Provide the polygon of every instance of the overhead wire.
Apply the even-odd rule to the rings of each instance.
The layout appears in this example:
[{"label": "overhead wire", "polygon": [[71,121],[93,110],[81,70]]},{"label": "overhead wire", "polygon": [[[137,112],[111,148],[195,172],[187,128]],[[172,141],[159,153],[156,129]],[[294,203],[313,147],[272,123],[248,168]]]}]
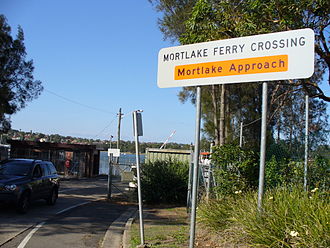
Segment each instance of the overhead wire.
[{"label": "overhead wire", "polygon": [[[113,114],[117,115],[117,113],[112,112],[102,109],[87,105],[73,100],[58,94],[54,92],[47,89],[43,89],[47,92],[58,97],[71,103],[85,107],[96,111],[102,112],[108,114]],[[100,132],[93,137],[93,139],[94,139],[101,135],[113,122],[116,118],[116,116],[115,116],[108,125],[103,128]]]},{"label": "overhead wire", "polygon": [[113,122],[117,117],[115,116],[110,123],[101,130],[98,134],[93,137],[94,140],[96,138],[103,133]]},{"label": "overhead wire", "polygon": [[73,100],[58,94],[54,92],[47,89],[43,89],[47,92],[58,97],[71,103],[85,107],[93,110],[109,114],[117,114],[113,112],[112,112],[102,109],[98,108],[88,105]]}]

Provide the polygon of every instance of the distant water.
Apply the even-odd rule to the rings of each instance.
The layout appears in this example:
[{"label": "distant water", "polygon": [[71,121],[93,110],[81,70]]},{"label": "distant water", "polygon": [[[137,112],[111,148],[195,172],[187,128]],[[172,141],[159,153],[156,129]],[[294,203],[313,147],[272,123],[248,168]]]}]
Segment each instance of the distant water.
[{"label": "distant water", "polygon": [[[136,154],[127,154],[123,153],[123,155],[122,153],[119,159],[119,163],[122,164],[135,164],[136,162]],[[145,155],[141,155],[139,156],[140,160],[140,163],[144,163],[145,161]]]},{"label": "distant water", "polygon": [[[119,159],[119,165],[120,169],[118,171],[118,168],[113,168],[113,174],[116,175],[120,175],[120,171],[131,171],[131,166],[136,164],[136,155],[134,154],[130,154],[122,153]],[[109,159],[107,151],[101,151],[100,154],[100,161],[99,174],[108,174]],[[140,162],[142,165],[145,161],[145,155],[140,155]]]}]

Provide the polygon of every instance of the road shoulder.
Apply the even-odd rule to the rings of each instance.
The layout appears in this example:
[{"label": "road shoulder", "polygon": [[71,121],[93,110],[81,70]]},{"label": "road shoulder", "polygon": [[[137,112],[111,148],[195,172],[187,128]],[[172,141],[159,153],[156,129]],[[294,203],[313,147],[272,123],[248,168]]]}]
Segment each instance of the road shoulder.
[{"label": "road shoulder", "polygon": [[127,227],[127,224],[132,216],[136,213],[136,207],[131,206],[133,207],[129,207],[127,211],[126,211],[122,214],[111,224],[107,230],[102,242],[101,247],[102,248],[112,248],[125,247],[124,244],[124,232]]}]

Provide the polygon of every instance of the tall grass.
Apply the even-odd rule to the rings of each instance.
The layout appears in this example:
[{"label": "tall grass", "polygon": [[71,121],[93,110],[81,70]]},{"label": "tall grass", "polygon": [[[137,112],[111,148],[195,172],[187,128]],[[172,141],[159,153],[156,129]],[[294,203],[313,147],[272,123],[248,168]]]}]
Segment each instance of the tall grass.
[{"label": "tall grass", "polygon": [[[277,188],[267,192],[264,197],[263,206],[263,210],[259,213],[256,208],[257,198],[257,194],[254,192],[247,193],[238,197],[233,197],[220,200],[221,203],[202,204],[199,209],[199,220],[214,229],[221,230],[228,228],[232,225],[237,225],[243,229],[246,234],[251,246],[256,247],[305,247],[314,248],[330,247],[330,212],[329,195],[312,192],[306,193],[297,188],[290,189],[284,188]],[[217,210],[212,213],[211,210],[215,208]]]},{"label": "tall grass", "polygon": [[232,217],[233,209],[233,204],[231,204],[231,198],[223,198],[220,200],[211,200],[208,202],[201,203],[198,208],[198,215],[197,217],[199,222],[206,224],[209,227],[215,231],[220,231],[224,230],[229,227],[232,222],[231,217]]}]

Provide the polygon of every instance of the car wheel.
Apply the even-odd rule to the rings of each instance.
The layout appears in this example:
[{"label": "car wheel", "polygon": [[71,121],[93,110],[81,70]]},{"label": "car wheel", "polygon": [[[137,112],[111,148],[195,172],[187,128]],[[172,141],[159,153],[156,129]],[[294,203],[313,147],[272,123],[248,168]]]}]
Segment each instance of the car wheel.
[{"label": "car wheel", "polygon": [[30,196],[29,192],[24,192],[21,196],[17,204],[17,210],[18,212],[23,214],[28,212],[28,210],[30,206]]},{"label": "car wheel", "polygon": [[46,200],[47,204],[50,205],[55,205],[56,202],[58,197],[58,192],[57,188],[53,188],[50,195]]}]

